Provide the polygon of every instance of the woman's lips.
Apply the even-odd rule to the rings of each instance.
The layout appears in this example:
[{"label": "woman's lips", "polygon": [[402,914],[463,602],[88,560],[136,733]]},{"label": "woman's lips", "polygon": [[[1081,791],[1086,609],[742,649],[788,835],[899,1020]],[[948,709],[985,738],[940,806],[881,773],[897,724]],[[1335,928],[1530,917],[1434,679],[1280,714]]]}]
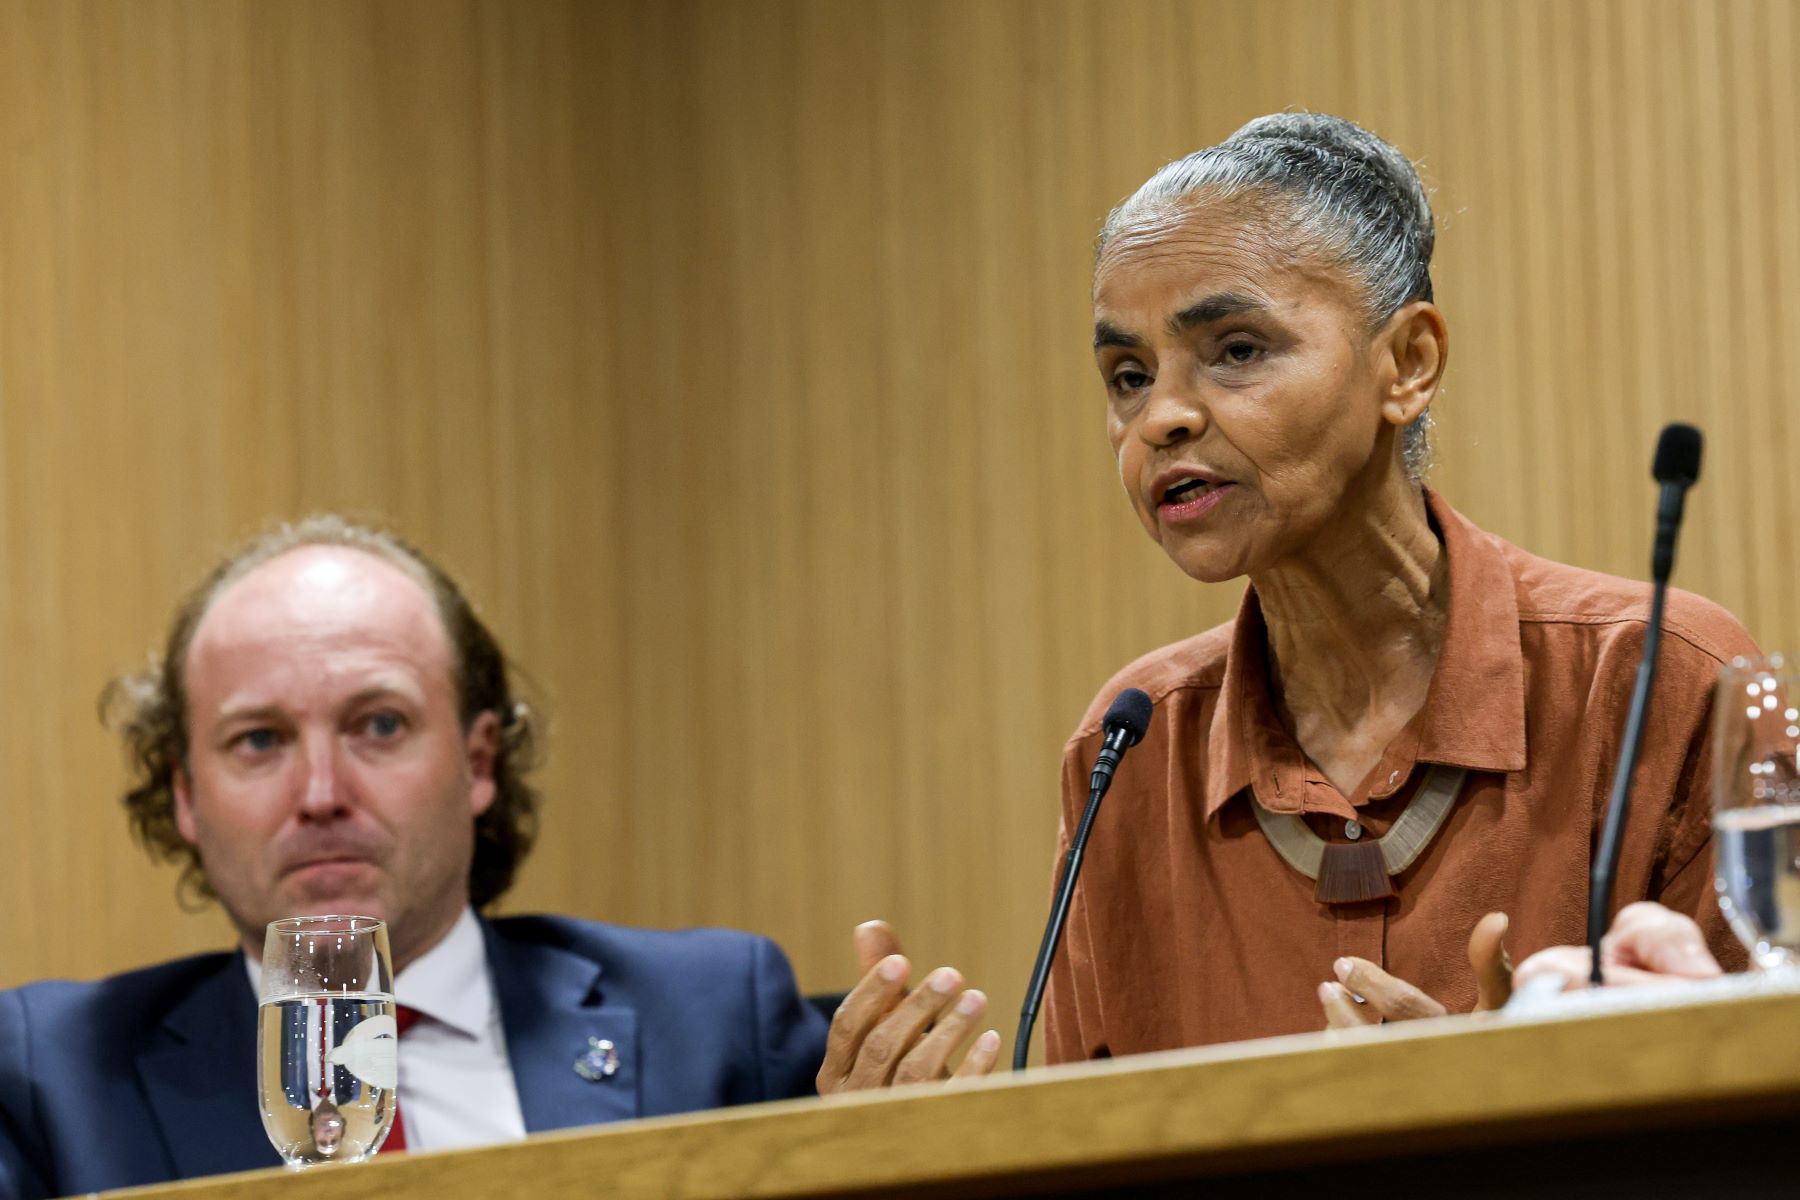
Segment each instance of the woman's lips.
[{"label": "woman's lips", "polygon": [[1188,492],[1177,498],[1172,502],[1166,501],[1157,506],[1158,517],[1164,524],[1171,525],[1189,524],[1200,521],[1215,508],[1235,485],[1231,483],[1222,482]]}]

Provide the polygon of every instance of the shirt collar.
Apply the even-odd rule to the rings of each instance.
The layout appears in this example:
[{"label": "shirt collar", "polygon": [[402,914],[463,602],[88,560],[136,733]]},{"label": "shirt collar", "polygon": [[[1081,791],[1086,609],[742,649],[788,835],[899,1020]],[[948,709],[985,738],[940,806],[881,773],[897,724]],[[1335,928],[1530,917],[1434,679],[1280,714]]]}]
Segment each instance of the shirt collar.
[{"label": "shirt collar", "polygon": [[[1524,675],[1515,580],[1498,541],[1469,523],[1430,488],[1425,489],[1426,508],[1442,539],[1447,560],[1449,603],[1444,639],[1425,704],[1391,749],[1411,749],[1410,759],[1501,772],[1524,769],[1526,758]],[[1254,783],[1265,805],[1296,812],[1300,797],[1284,797],[1282,780],[1298,781],[1304,757],[1281,721],[1269,694],[1266,631],[1255,589],[1247,590],[1234,625],[1218,702],[1209,731],[1203,814],[1209,819],[1230,798]]]},{"label": "shirt collar", "polygon": [[481,928],[472,908],[465,908],[453,927],[442,939],[401,971],[395,981],[396,1002],[457,1031],[473,1037],[483,1036],[494,1018],[496,1003]]}]

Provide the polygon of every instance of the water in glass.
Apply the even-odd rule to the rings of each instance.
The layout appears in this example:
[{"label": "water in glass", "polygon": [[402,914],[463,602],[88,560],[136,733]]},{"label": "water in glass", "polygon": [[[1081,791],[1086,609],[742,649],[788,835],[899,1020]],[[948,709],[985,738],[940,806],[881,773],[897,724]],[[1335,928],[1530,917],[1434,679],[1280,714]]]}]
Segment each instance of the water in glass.
[{"label": "water in glass", "polygon": [[1761,660],[1737,660],[1723,670],[1715,703],[1713,764],[1716,883],[1722,910],[1755,960],[1766,968],[1791,966],[1800,952],[1800,756],[1800,673],[1788,667],[1780,655]]},{"label": "water in glass", "polygon": [[295,917],[271,923],[265,943],[259,1016],[258,1079],[263,1127],[283,1160],[295,1167],[362,1161],[376,1152],[391,1130],[396,1108],[398,1030],[385,925],[370,917]]},{"label": "water in glass", "polygon": [[377,1150],[392,1124],[397,1070],[394,1001],[390,995],[366,994],[290,997],[261,1004],[259,1020],[259,1080],[264,1127],[283,1159],[298,1166],[363,1159]]}]

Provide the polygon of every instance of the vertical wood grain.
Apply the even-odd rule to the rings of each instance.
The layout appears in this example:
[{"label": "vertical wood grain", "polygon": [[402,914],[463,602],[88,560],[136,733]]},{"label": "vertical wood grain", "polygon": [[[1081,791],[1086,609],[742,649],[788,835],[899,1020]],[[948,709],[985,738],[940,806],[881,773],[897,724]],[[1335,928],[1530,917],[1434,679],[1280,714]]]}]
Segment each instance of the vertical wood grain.
[{"label": "vertical wood grain", "polygon": [[552,724],[544,841],[510,904],[651,925],[731,924],[778,936],[814,989],[848,986],[850,925],[884,914],[923,960],[964,965],[1009,1027],[1048,893],[1058,750],[1095,687],[1131,656],[1229,617],[1240,589],[1188,584],[1137,531],[1110,464],[1088,346],[1090,242],[1105,212],[1158,166],[1273,108],[1336,110],[1384,133],[1421,164],[1440,216],[1436,280],[1455,338],[1440,414],[1438,486],[1481,523],[1550,557],[1639,576],[1649,538],[1651,439],[1666,419],[1700,419],[1711,440],[1678,580],[1734,609],[1766,644],[1800,647],[1800,492],[1793,378],[1800,369],[1800,109],[1795,12],[1777,0],[1036,2],[326,0],[309,3],[0,1],[0,663],[1,905],[0,982],[104,972],[221,942],[217,915],[178,913],[169,872],[146,864],[123,830],[119,754],[93,717],[99,686],[151,647],[180,592],[229,544],[279,518],[326,506],[392,521],[457,571],[529,674]]}]

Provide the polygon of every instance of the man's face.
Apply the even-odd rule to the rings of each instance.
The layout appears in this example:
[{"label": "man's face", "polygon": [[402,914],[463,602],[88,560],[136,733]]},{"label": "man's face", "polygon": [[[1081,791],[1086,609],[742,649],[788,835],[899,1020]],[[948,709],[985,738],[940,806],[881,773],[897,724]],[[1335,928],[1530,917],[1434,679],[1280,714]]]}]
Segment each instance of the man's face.
[{"label": "man's face", "polygon": [[474,819],[493,801],[497,719],[484,713],[465,732],[459,718],[449,641],[432,599],[412,577],[378,557],[345,547],[310,545],[263,564],[218,595],[200,623],[186,656],[189,756],[175,782],[177,823],[183,838],[197,847],[209,880],[248,949],[259,954],[267,922],[285,916],[337,912],[386,919],[397,968],[445,934],[466,903]]}]

